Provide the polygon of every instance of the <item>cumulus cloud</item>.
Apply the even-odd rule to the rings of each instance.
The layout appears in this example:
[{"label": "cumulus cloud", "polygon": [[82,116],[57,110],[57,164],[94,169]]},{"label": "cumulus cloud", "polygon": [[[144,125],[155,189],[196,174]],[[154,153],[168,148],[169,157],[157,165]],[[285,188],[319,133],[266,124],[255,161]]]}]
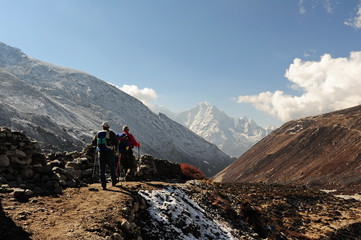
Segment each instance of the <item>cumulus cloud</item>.
[{"label": "cumulus cloud", "polygon": [[296,58],[285,73],[285,77],[292,83],[292,89],[301,94],[295,95],[286,94],[282,91],[268,92],[264,92],[257,95],[247,96],[240,96],[237,100],[238,103],[251,103],[258,109],[266,112],[276,117],[282,121],[287,121],[291,120],[341,109],[354,106],[361,104],[361,52],[351,52],[349,58],[333,58],[328,54],[323,55],[319,61],[306,61]]},{"label": "cumulus cloud", "polygon": [[355,16],[350,18],[351,19],[346,20],[344,23],[345,24],[352,27],[356,29],[360,29],[361,27],[361,3],[358,7],[358,9]]},{"label": "cumulus cloud", "polygon": [[137,86],[133,85],[124,85],[121,87],[117,87],[121,90],[136,98],[142,102],[144,104],[149,107],[153,107],[157,99],[157,94],[153,89],[149,88],[139,89]]}]

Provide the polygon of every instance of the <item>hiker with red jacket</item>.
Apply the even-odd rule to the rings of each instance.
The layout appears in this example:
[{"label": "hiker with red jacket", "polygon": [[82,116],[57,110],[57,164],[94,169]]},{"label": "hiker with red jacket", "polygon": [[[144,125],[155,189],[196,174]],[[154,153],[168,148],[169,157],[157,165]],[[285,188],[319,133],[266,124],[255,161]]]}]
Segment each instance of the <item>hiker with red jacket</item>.
[{"label": "hiker with red jacket", "polygon": [[137,142],[134,137],[129,131],[129,128],[126,124],[123,128],[123,132],[122,133],[118,133],[117,135],[119,142],[120,163],[124,169],[125,173],[126,176],[130,177],[134,173],[136,165],[135,158],[133,155],[133,150],[131,150],[135,147],[139,147],[140,143]]}]

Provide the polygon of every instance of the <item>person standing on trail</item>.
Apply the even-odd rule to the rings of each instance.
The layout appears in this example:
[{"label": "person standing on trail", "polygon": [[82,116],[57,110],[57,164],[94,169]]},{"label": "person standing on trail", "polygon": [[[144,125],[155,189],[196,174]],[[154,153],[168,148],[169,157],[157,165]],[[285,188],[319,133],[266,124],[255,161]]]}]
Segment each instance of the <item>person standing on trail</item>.
[{"label": "person standing on trail", "polygon": [[125,172],[125,176],[134,174],[135,168],[136,167],[135,158],[133,155],[133,150],[131,150],[135,147],[140,147],[140,143],[137,142],[134,137],[129,131],[130,131],[128,126],[127,125],[123,126],[123,131],[122,133],[118,133],[117,135],[119,142],[120,163],[123,167]]},{"label": "person standing on trail", "polygon": [[102,122],[102,130],[97,133],[94,138],[92,144],[97,147],[100,175],[101,185],[103,190],[107,190],[107,183],[105,173],[107,164],[111,174],[112,186],[116,186],[117,180],[115,170],[115,165],[116,153],[118,149],[119,142],[117,137],[115,133],[110,130],[110,124],[107,122]]}]

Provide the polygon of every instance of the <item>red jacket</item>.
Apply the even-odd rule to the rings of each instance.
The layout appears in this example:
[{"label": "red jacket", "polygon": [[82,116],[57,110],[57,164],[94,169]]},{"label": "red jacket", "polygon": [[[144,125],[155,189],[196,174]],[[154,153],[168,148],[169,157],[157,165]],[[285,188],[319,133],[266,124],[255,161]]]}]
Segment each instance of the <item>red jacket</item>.
[{"label": "red jacket", "polygon": [[134,137],[131,133],[128,132],[130,131],[123,131],[123,133],[127,134],[129,138],[130,142],[130,145],[132,149],[135,145],[135,147],[139,147],[140,145],[141,144],[137,142]]}]

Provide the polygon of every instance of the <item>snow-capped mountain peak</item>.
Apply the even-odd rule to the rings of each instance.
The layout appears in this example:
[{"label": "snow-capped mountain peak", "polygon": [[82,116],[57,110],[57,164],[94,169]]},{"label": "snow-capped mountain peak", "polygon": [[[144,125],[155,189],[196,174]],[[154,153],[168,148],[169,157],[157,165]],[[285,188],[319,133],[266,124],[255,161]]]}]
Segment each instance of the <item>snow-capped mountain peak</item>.
[{"label": "snow-capped mountain peak", "polygon": [[269,132],[256,124],[253,120],[247,117],[242,117],[237,119],[229,117],[224,111],[207,102],[201,102],[196,106],[175,116],[174,119],[190,129],[205,139],[217,145],[222,150],[228,154],[237,157],[246,151],[257,142],[267,135]]}]

